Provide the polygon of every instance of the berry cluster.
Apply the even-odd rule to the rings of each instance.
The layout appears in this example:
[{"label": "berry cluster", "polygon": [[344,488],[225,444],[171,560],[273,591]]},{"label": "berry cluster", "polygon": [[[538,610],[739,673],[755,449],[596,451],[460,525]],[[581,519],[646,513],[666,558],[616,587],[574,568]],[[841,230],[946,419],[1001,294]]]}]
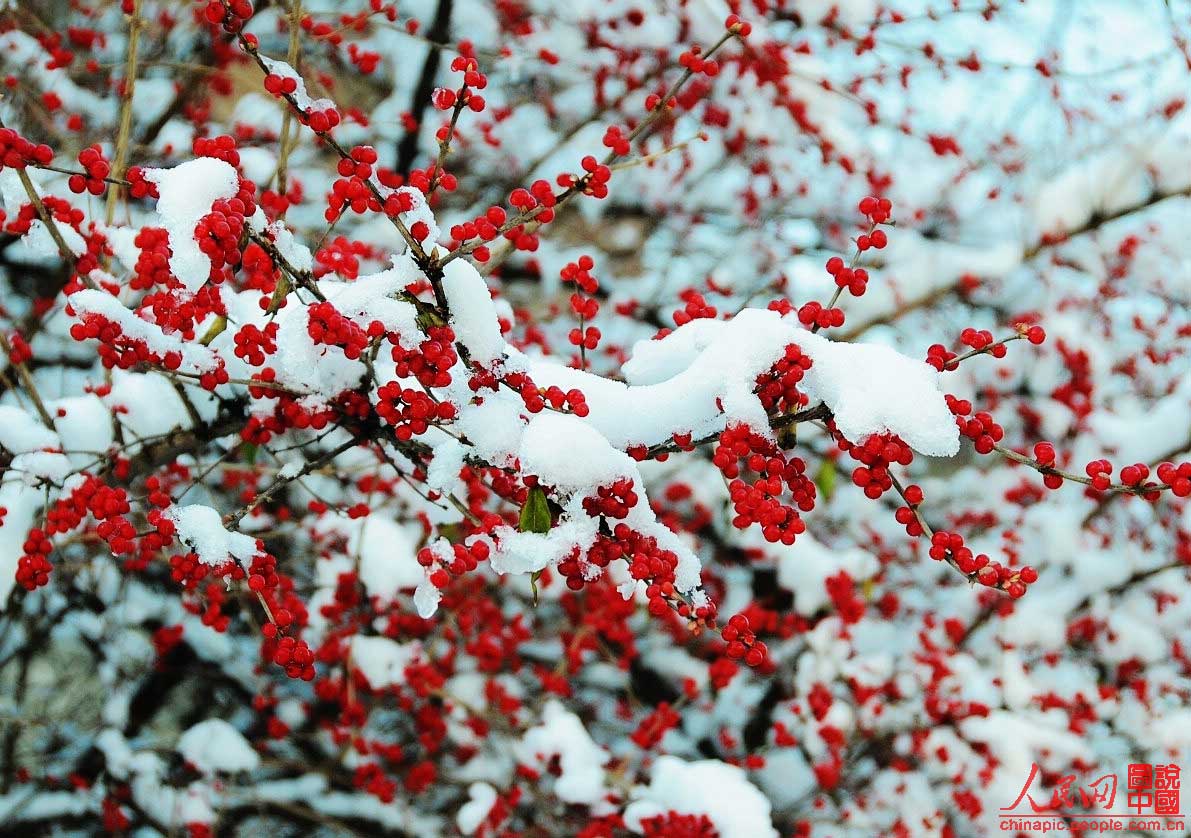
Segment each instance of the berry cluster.
[{"label": "berry cluster", "polygon": [[376,413],[393,427],[398,440],[407,441],[413,437],[425,433],[431,424],[448,421],[456,416],[456,407],[449,402],[437,402],[424,391],[401,387],[398,382],[389,382],[377,389]]},{"label": "berry cluster", "polygon": [[439,388],[447,386],[451,381],[450,369],[454,366],[458,359],[454,346],[455,334],[449,326],[434,326],[426,330],[427,338],[414,350],[407,350],[399,344],[397,335],[391,332],[387,338],[393,345],[391,352],[392,359],[396,364],[396,375],[401,378],[414,377],[426,387]]},{"label": "berry cluster", "polygon": [[743,659],[748,666],[754,668],[762,667],[768,659],[768,651],[766,645],[761,641],[757,640],[755,633],[751,630],[749,618],[742,614],[737,614],[729,619],[728,624],[721,630],[721,637],[727,644],[725,651],[727,657],[734,660]]},{"label": "berry cluster", "polygon": [[869,278],[867,271],[863,268],[851,268],[846,266],[843,259],[838,256],[833,256],[826,262],[826,271],[832,276],[837,287],[848,290],[852,296],[861,297],[865,292]]},{"label": "berry cluster", "polygon": [[892,476],[889,469],[892,464],[907,466],[913,461],[913,450],[896,435],[890,434],[871,435],[861,444],[852,444],[837,433],[837,446],[861,464],[852,473],[851,477],[853,484],[862,489],[868,498],[877,499],[892,487]]},{"label": "berry cluster", "polygon": [[375,149],[370,146],[356,146],[349,151],[349,156],[340,159],[336,169],[341,177],[333,183],[331,192],[327,197],[327,208],[324,214],[328,222],[333,222],[342,214],[344,206],[359,214],[380,210],[382,206],[368,186],[368,179],[372,177],[377,157]]},{"label": "berry cluster", "polygon": [[977,581],[984,586],[1003,590],[1015,599],[1024,595],[1028,586],[1037,580],[1039,574],[1031,567],[1011,568],[991,560],[984,553],[976,554],[965,545],[963,537],[957,533],[937,530],[931,537],[931,545],[928,552],[931,558],[940,561],[946,559],[952,562],[961,572]]},{"label": "berry cluster", "polygon": [[138,166],[132,166],[125,172],[125,177],[129,184],[128,190],[131,197],[135,199],[142,199],[148,197],[154,198],[159,197],[157,184],[146,179],[144,168]]},{"label": "berry cluster", "polygon": [[[314,661],[314,653],[305,641],[289,636],[284,636],[276,641],[276,645],[270,656],[273,663],[283,668],[289,678],[311,681],[315,678]],[[274,624],[270,623],[265,628],[273,628]]]},{"label": "berry cluster", "polygon": [[297,78],[287,75],[284,76],[277,73],[268,73],[264,80],[263,85],[266,91],[275,97],[280,98],[287,95],[293,95],[297,90]]},{"label": "berry cluster", "polygon": [[80,194],[85,191],[96,196],[103,194],[106,188],[105,178],[110,174],[111,168],[109,163],[103,156],[101,146],[96,143],[79,152],[78,161],[84,170],[84,174],[73,174],[68,179],[68,186],[73,193]]},{"label": "berry cluster", "polygon": [[632,508],[636,506],[638,499],[638,495],[633,489],[633,479],[625,477],[608,485],[598,487],[596,496],[584,498],[583,503],[584,510],[592,517],[605,517],[615,519],[624,519]]},{"label": "berry cluster", "polygon": [[600,199],[607,197],[608,193],[608,183],[611,179],[612,171],[610,167],[601,163],[593,155],[586,155],[581,159],[580,164],[584,174],[578,175],[571,173],[560,173],[556,178],[557,185],[565,189],[576,188],[585,195]]},{"label": "berry cluster", "polygon": [[209,0],[204,11],[204,16],[207,22],[214,26],[221,26],[225,32],[232,34],[239,33],[253,14],[254,10],[251,0]]},{"label": "berry cluster", "polygon": [[767,413],[774,416],[794,412],[806,403],[807,397],[796,388],[813,362],[810,356],[803,354],[800,347],[795,344],[788,344],[781,359],[776,362],[771,369],[757,377],[755,391]]},{"label": "berry cluster", "polygon": [[[729,480],[729,496],[734,508],[733,526],[742,530],[753,524],[758,524],[766,541],[791,545],[806,528],[799,513],[814,509],[816,494],[815,484],[805,475],[806,465],[801,458],[787,456],[767,439],[743,425],[732,424],[721,433],[712,461]],[[740,477],[742,461],[748,470],[759,476],[751,484]],[[788,488],[792,503],[784,503],[780,498]]]},{"label": "berry cluster", "polygon": [[36,144],[24,138],[11,128],[0,128],[0,169],[7,168],[23,169],[28,166],[46,166],[52,162],[54,155],[53,151],[47,144]]},{"label": "berry cluster", "polygon": [[712,59],[705,59],[702,55],[702,49],[697,45],[693,45],[679,56],[679,64],[694,74],[700,74],[710,77],[718,76],[720,69],[719,63]]},{"label": "berry cluster", "polygon": [[[500,206],[491,206],[481,215],[476,216],[473,220],[452,226],[449,231],[456,248],[470,240],[477,238],[485,242],[489,242],[497,238],[500,234],[500,229],[507,219],[507,212]],[[485,246],[479,246],[472,251],[472,255],[477,261],[484,262],[489,259],[489,251]]]},{"label": "berry cluster", "polygon": [[[566,410],[580,417],[588,416],[590,411],[583,393],[575,388],[564,392],[560,387],[552,385],[537,395],[535,392],[535,405],[538,399],[543,399],[553,410],[562,411]],[[519,390],[524,395],[524,384]],[[540,412],[540,407],[539,410],[530,412]]]},{"label": "berry cluster", "polygon": [[277,350],[276,339],[278,328],[277,322],[269,322],[263,330],[252,324],[245,324],[234,336],[234,354],[251,366],[260,366],[264,364],[267,356],[271,355]]},{"label": "berry cluster", "polygon": [[353,360],[359,359],[372,339],[379,338],[385,334],[384,326],[378,321],[372,321],[367,330],[362,328],[339,312],[332,303],[325,301],[308,306],[307,333],[315,344],[339,347],[346,357]]},{"label": "berry cluster", "polygon": [[973,441],[975,450],[981,454],[989,454],[1004,437],[1004,430],[989,413],[983,411],[972,414],[972,404],[968,401],[947,394],[946,399],[948,407],[956,418],[956,422],[961,434]]},{"label": "berry cluster", "polygon": [[697,319],[715,319],[718,315],[718,311],[715,307],[708,304],[704,296],[694,289],[686,289],[679,295],[685,304],[683,309],[678,310],[673,313],[673,320],[678,327]]}]

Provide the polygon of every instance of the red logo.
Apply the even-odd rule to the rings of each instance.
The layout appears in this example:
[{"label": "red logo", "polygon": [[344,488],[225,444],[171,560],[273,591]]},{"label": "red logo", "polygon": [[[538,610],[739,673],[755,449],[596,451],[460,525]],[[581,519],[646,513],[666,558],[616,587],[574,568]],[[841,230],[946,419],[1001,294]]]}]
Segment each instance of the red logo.
[{"label": "red logo", "polygon": [[1071,831],[1184,831],[1180,804],[1181,772],[1177,764],[1129,764],[1126,774],[1125,810],[1115,810],[1119,785],[1118,774],[1108,773],[1080,785],[1075,774],[1064,775],[1053,781],[1049,793],[1043,791],[1042,769],[1035,763],[1015,800],[1000,810],[1001,831],[1017,829]]}]

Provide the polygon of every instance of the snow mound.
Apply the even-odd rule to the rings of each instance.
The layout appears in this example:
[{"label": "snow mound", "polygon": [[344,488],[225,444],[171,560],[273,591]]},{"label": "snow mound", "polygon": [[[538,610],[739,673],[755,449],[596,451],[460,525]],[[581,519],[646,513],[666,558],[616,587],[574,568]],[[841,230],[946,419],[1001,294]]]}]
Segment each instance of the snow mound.
[{"label": "snow mound", "polygon": [[157,211],[167,232],[171,253],[169,264],[171,271],[187,290],[194,293],[206,283],[209,277],[211,265],[209,257],[200,250],[194,234],[197,222],[208,213],[216,200],[233,198],[238,191],[239,179],[235,168],[223,160],[209,157],[198,157],[168,169],[145,169],[145,179],[158,185]]},{"label": "snow mound", "polygon": [[259,756],[239,731],[223,719],[207,719],[186,730],[178,741],[177,751],[201,773],[251,771],[256,769],[260,762]]},{"label": "snow mound", "polygon": [[210,507],[202,505],[190,505],[182,507],[172,507],[163,514],[176,524],[178,538],[192,549],[202,564],[214,566],[224,563],[233,557],[243,562],[250,560],[257,552],[257,540],[242,533],[228,531],[224,526],[218,512]]},{"label": "snow mound", "polygon": [[711,820],[721,838],[778,838],[778,832],[772,827],[770,802],[760,790],[748,781],[742,769],[717,760],[685,761],[673,756],[661,756],[654,765],[649,786],[635,788],[633,793],[636,798],[626,809],[624,815],[626,825],[638,832],[642,831],[641,821],[673,810],[682,814],[705,815]]}]

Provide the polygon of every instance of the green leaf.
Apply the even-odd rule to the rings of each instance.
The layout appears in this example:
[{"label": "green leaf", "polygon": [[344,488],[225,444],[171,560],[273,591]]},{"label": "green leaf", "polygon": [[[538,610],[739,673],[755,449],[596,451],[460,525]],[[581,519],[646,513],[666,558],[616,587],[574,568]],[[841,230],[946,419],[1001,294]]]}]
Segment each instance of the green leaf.
[{"label": "green leaf", "polygon": [[834,461],[829,459],[824,459],[821,464],[815,476],[814,481],[820,493],[824,499],[829,501],[832,497],[834,493],[837,480],[838,471]]},{"label": "green leaf", "polygon": [[518,529],[522,532],[529,532],[543,534],[550,530],[552,523],[548,500],[544,491],[539,485],[530,489],[525,503],[521,510]]},{"label": "green leaf", "polygon": [[258,445],[251,443],[245,443],[243,446],[244,458],[248,465],[255,465],[259,451]]}]

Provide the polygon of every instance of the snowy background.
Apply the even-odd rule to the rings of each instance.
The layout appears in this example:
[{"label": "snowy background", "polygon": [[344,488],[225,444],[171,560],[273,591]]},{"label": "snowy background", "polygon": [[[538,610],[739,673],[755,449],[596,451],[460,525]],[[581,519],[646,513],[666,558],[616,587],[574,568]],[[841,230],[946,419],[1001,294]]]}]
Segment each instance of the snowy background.
[{"label": "snowy background", "polygon": [[[1044,489],[1041,475],[959,440],[943,392],[990,412],[1005,429],[1004,444],[1023,453],[1047,439],[1083,475],[1085,464],[1187,461],[1191,447],[1191,4],[1182,0],[398,2],[394,22],[360,2],[307,1],[297,65],[312,100],[326,97],[345,115],[334,136],[345,148],[368,143],[391,169],[433,165],[444,115],[425,105],[430,86],[458,86],[451,70],[461,40],[472,44],[487,85],[482,114],[463,113],[448,166],[459,186],[430,210],[418,194],[402,217],[445,245],[452,229],[520,187],[576,168],[681,72],[677,58],[691,43],[714,43],[731,11],[753,24],[746,43],[725,46],[719,75],[690,81],[683,101],[633,155],[652,160],[613,172],[607,199],[578,198],[497,269],[460,258],[442,280],[459,346],[543,386],[581,389],[591,413],[527,412],[511,388],[472,405],[465,372],[434,390],[459,410],[454,425],[417,435],[419,447],[354,444],[350,426],[281,430],[257,443],[245,424],[272,416],[274,403],[241,384],[259,370],[235,354],[237,333],[270,321],[248,268],[216,287],[209,257],[195,247],[194,224],[245,180],[276,191],[284,155],[291,207],[278,211],[258,193],[261,212],[245,222],[358,327],[375,321],[417,351],[425,322],[402,290],[424,279],[405,242],[383,215],[347,213],[333,228],[323,219],[336,158],[262,87],[264,75],[230,38],[197,22],[203,5],[144,0],[128,161],[149,169],[161,198],[120,201],[72,193],[65,173],[27,169],[40,195],[53,195],[83,212],[60,228],[82,254],[96,235],[107,243],[93,286],[65,298],[69,275],[15,168],[0,169],[5,231],[0,236],[1,325],[30,339],[34,358],[25,366],[54,421],[44,428],[11,363],[0,384],[0,834],[979,836],[1011,805],[1037,763],[1040,804],[1066,774],[1080,786],[1135,763],[1188,765],[1191,754],[1191,512],[1182,498],[1088,497],[1081,485]],[[735,421],[768,425],[752,385],[794,341],[814,360],[799,388],[853,441],[893,431],[918,453],[898,479],[925,492],[923,515],[1010,565],[1029,565],[1040,575],[1021,600],[972,584],[905,533],[892,496],[874,502],[851,482],[853,464],[818,423],[799,424],[795,443],[819,498],[792,546],[738,527],[712,445],[639,463],[625,452],[669,443],[675,432],[701,439]],[[121,113],[129,27],[116,4],[19,4],[2,12],[0,117],[53,149],[60,169],[97,141],[111,158]],[[626,521],[677,557],[674,588],[728,616],[747,614],[769,663],[738,668],[714,632],[650,614],[643,586],[616,567],[572,593],[557,568],[599,523],[582,501],[597,487],[627,479],[643,498]],[[146,478],[156,476],[171,497],[166,513],[180,540],[143,558],[113,557],[92,522],[57,536],[49,585],[27,593],[16,581],[29,529],[88,472],[128,490],[137,536],[154,530]],[[315,651],[316,681],[289,678],[261,652],[264,616],[242,581],[219,585],[229,626],[203,615],[212,607],[205,588],[182,591],[167,557],[191,551],[202,565],[251,560],[263,541],[303,611],[300,638]],[[310,340],[302,293],[275,318],[277,385],[313,416],[356,387],[374,406],[377,386],[403,376],[387,347],[374,368]],[[834,287],[823,266],[861,231],[857,202],[871,193],[893,203],[888,247],[865,254],[868,290],[843,300],[846,324],[816,337],[766,306],[828,299]],[[161,327],[141,309],[145,225],[167,229],[174,296],[217,287],[230,327],[208,342]],[[183,377],[137,366],[105,370],[93,341],[70,332],[90,312],[169,354]],[[938,376],[920,363],[933,343],[957,350],[963,328],[1008,336],[1016,322],[1040,323],[1048,336]],[[588,254],[598,281],[600,345],[571,370],[575,321],[560,270]],[[453,544],[475,543],[475,512],[505,516],[481,566],[440,591],[416,556],[448,566]],[[517,531],[527,487],[493,476],[503,467],[550,486],[554,526],[547,533]],[[291,51],[285,5],[263,4],[247,27],[269,58]],[[195,137],[233,134],[240,166],[191,153]],[[697,295],[716,311],[652,342]],[[212,392],[198,385],[218,363],[231,380]]]}]

